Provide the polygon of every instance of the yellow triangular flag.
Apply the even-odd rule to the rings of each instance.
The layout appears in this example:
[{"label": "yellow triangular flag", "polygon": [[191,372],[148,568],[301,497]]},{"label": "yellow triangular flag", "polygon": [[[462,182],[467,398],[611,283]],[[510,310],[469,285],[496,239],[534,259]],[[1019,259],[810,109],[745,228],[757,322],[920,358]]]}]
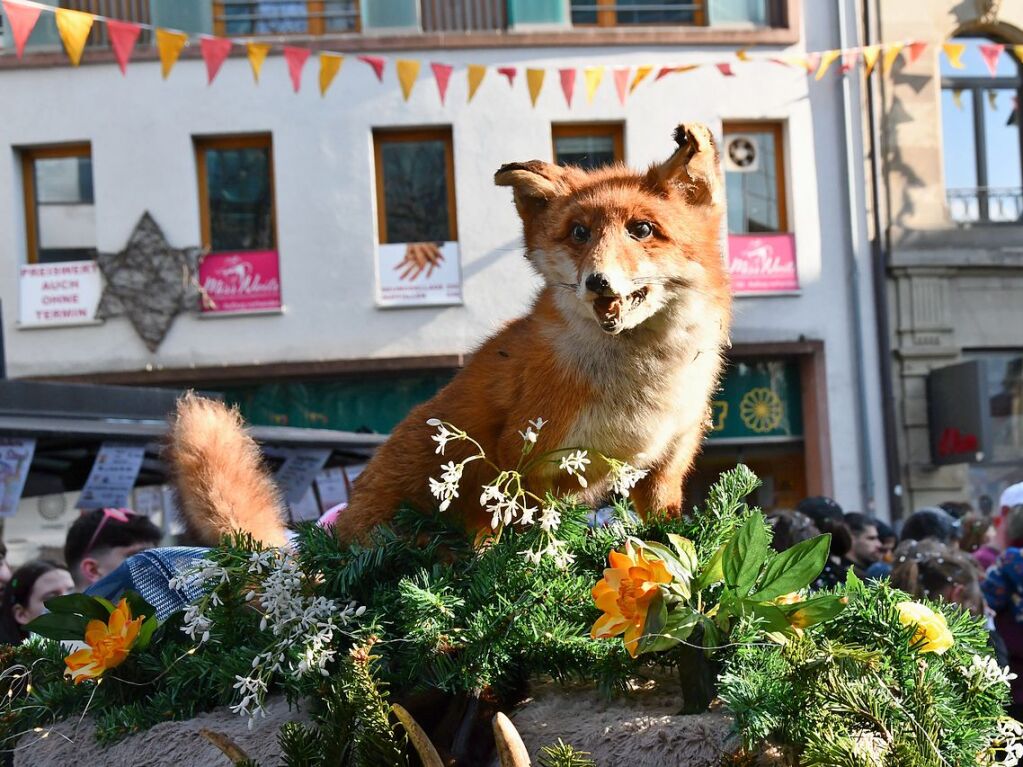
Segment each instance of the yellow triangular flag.
[{"label": "yellow triangular flag", "polygon": [[751,60],[748,54],[748,49],[744,48],[736,51],[736,56],[740,61],[747,62]]},{"label": "yellow triangular flag", "polygon": [[526,73],[528,89],[533,106],[535,107],[538,97],[541,91],[545,74],[545,69],[527,69]]},{"label": "yellow triangular flag", "polygon": [[825,75],[830,66],[838,59],[842,52],[839,50],[829,50],[822,53],[821,58],[821,62],[815,77],[817,81],[821,80]]},{"label": "yellow triangular flag", "polygon": [[338,73],[342,65],[344,57],[340,54],[326,53],[320,53],[320,61],[319,84],[322,97],[325,95],[333,80]]},{"label": "yellow triangular flag", "polygon": [[997,110],[997,102],[998,90],[987,90],[987,97],[990,109],[993,111]]},{"label": "yellow triangular flag", "polygon": [[604,71],[604,66],[584,67],[584,76],[586,88],[587,102],[592,103],[595,93],[601,82]]},{"label": "yellow triangular flag", "polygon": [[419,73],[421,64],[419,60],[402,60],[400,59],[396,61],[396,69],[399,81],[402,89],[404,100],[408,101]]},{"label": "yellow triangular flag", "polygon": [[963,69],[964,65],[961,60],[966,47],[965,43],[944,43],[942,48],[949,62],[950,66],[956,69]]},{"label": "yellow triangular flag", "polygon": [[652,66],[638,66],[630,86],[629,93],[631,94],[642,81],[652,72],[653,68]]},{"label": "yellow triangular flag", "polygon": [[885,48],[882,67],[882,71],[886,73],[890,70],[895,61],[900,54],[904,46],[904,43],[895,43]]},{"label": "yellow triangular flag", "polygon": [[963,107],[962,100],[963,89],[954,89],[952,92],[952,99],[955,106],[962,112]]},{"label": "yellow triangular flag", "polygon": [[864,68],[865,76],[869,77],[878,59],[881,49],[881,45],[871,45],[863,48],[862,53],[864,64]]},{"label": "yellow triangular flag", "polygon": [[58,8],[55,12],[55,20],[58,31],[67,53],[73,65],[78,67],[90,31],[93,24],[94,18],[91,14],[73,10]]},{"label": "yellow triangular flag", "polygon": [[156,33],[157,45],[161,62],[162,77],[166,80],[188,40],[188,34],[157,28]]},{"label": "yellow triangular flag", "polygon": [[809,59],[806,57],[795,56],[793,57],[785,57],[783,60],[787,65],[801,69],[811,71]]},{"label": "yellow triangular flag", "polygon": [[1023,44],[1012,45],[1011,47],[1015,56],[1022,65],[1023,63]]},{"label": "yellow triangular flag", "polygon": [[468,97],[467,101],[471,101],[482,82],[486,73],[486,66],[482,65],[468,65],[467,71],[468,81]]},{"label": "yellow triangular flag", "polygon": [[247,45],[247,53],[255,82],[258,83],[262,66],[272,46],[268,43],[250,42]]}]

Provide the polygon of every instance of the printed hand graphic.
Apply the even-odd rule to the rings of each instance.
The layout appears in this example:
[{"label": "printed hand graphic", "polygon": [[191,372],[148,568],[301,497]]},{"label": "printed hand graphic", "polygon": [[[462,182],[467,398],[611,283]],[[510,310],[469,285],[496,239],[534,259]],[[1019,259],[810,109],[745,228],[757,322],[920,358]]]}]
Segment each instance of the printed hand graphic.
[{"label": "printed hand graphic", "polygon": [[399,278],[403,280],[414,281],[426,270],[426,275],[428,279],[444,258],[438,243],[432,242],[420,242],[416,243],[407,243],[404,258],[393,268],[400,271]]}]

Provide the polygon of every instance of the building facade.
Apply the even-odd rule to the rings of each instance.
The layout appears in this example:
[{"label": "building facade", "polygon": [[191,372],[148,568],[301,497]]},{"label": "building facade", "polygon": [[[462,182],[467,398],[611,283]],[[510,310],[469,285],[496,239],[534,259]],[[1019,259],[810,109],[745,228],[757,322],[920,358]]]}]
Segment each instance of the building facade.
[{"label": "building facade", "polygon": [[[310,3],[152,2],[136,4],[136,20],[185,32],[191,40],[166,78],[147,28],[123,75],[102,31],[95,31],[79,68],[71,68],[44,13],[21,61],[14,54],[9,22],[0,63],[0,88],[10,109],[0,124],[0,284],[9,373],[12,377],[191,387],[225,392],[253,422],[383,431],[449,379],[483,338],[527,309],[539,283],[522,256],[520,226],[507,190],[493,186],[493,173],[504,162],[533,159],[590,164],[619,160],[639,168],[670,155],[677,123],[698,120],[711,125],[724,147],[729,206],[727,241],[737,296],[729,371],[713,410],[714,428],[688,494],[697,499],[720,470],[744,460],[766,480],[757,500],[767,507],[789,507],[808,494],[832,494],[847,508],[888,513],[869,241],[860,211],[866,202],[860,76],[841,77],[837,66],[817,82],[797,61],[807,53],[859,45],[854,4],[812,4],[758,0],[654,3],[499,0],[447,3],[404,0]],[[41,285],[81,277],[107,286],[100,313],[77,318]],[[200,34],[272,44],[256,83],[245,45],[235,44],[210,85]],[[320,52],[344,53],[343,64],[323,96],[317,88]],[[313,50],[296,88],[280,43]],[[98,251],[104,278],[52,270],[65,263],[90,272]],[[128,244],[147,212],[169,246],[142,224],[141,243]],[[196,280],[187,277],[192,248],[205,252]],[[543,87],[532,104],[530,70],[546,72]],[[415,67],[420,66],[407,101],[400,83]],[[434,64],[450,76],[441,99]],[[571,104],[563,85],[576,77]]]}]

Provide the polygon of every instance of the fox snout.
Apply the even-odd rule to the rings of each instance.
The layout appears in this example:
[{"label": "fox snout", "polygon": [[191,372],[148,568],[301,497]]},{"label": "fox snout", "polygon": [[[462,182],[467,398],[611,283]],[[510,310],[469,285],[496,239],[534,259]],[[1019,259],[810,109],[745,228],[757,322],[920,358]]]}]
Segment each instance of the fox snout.
[{"label": "fox snout", "polygon": [[586,289],[600,296],[606,296],[613,295],[610,281],[604,273],[600,272],[595,272],[586,277],[584,282]]}]

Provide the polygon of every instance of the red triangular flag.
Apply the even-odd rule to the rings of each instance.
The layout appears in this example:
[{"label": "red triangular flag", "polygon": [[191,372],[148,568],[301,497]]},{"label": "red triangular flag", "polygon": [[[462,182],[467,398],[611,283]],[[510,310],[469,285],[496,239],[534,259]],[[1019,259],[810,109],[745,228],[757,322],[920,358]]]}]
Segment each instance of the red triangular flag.
[{"label": "red triangular flag", "polygon": [[841,73],[844,74],[848,72],[855,67],[859,54],[858,50],[852,50],[845,53],[842,58]]},{"label": "red triangular flag", "polygon": [[433,71],[439,92],[441,104],[444,104],[450,77],[453,70],[452,66],[439,63],[431,63],[431,68]]},{"label": "red triangular flag", "polygon": [[989,71],[992,77],[997,74],[998,60],[1005,48],[1004,44],[979,44],[978,48]]},{"label": "red triangular flag", "polygon": [[927,42],[913,42],[907,46],[908,62],[910,64],[914,63],[923,53],[927,46]]},{"label": "red triangular flag", "polygon": [[22,57],[27,40],[37,22],[41,9],[37,7],[25,6],[9,2],[4,0],[3,7],[8,19],[15,44],[17,57],[20,61]]},{"label": "red triangular flag", "polygon": [[624,105],[626,100],[630,72],[630,68],[616,68],[613,72],[615,87],[621,104]]},{"label": "red triangular flag", "polygon": [[677,71],[677,67],[661,67],[655,77],[655,81],[658,81],[664,77]]},{"label": "red triangular flag", "polygon": [[208,76],[208,86],[212,83],[223,63],[229,54],[233,44],[231,39],[225,38],[203,36],[200,41],[201,53],[205,62]]},{"label": "red triangular flag", "polygon": [[496,69],[498,73],[505,76],[508,80],[510,86],[513,86],[515,77],[517,73],[517,69],[514,67],[501,67]]},{"label": "red triangular flag", "polygon": [[386,62],[384,58],[370,55],[362,55],[357,57],[359,61],[361,61],[371,66],[379,82],[382,82],[384,69]]},{"label": "red triangular flag", "polygon": [[716,67],[722,75],[728,77],[735,76],[730,63],[717,63]]},{"label": "red triangular flag", "polygon": [[811,74],[815,74],[819,67],[821,59],[821,52],[814,52],[808,54],[806,58],[806,65],[807,71]]},{"label": "red triangular flag", "polygon": [[559,69],[561,85],[568,106],[571,107],[571,103],[574,91],[574,87],[576,75],[576,70],[573,68]]},{"label": "red triangular flag", "polygon": [[126,75],[126,69],[141,31],[141,26],[134,23],[111,19],[106,19],[106,24],[111,46],[122,73]]},{"label": "red triangular flag", "polygon": [[283,46],[283,54],[288,66],[289,74],[293,84],[294,90],[297,94],[300,90],[302,70],[311,53],[311,49],[287,46]]}]

